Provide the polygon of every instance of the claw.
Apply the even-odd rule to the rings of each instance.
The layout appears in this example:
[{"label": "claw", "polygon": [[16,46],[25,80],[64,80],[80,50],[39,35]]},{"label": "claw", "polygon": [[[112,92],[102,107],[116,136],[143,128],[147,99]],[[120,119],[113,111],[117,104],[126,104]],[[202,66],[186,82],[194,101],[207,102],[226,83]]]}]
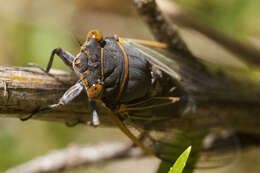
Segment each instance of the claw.
[{"label": "claw", "polygon": [[30,115],[24,118],[20,118],[21,121],[25,121],[30,119],[31,117],[32,119],[33,114],[30,114]]},{"label": "claw", "polygon": [[96,127],[100,125],[99,117],[97,111],[96,102],[90,99],[89,100],[90,106],[92,118],[91,122],[87,123],[90,125]]},{"label": "claw", "polygon": [[46,71],[47,70],[41,67],[37,64],[33,63],[28,63],[27,66],[32,67],[33,67],[37,68],[46,73],[49,73]]},{"label": "claw", "polygon": [[23,118],[20,118],[21,121],[26,121],[32,118],[34,114],[38,113],[40,109],[40,107],[37,108],[29,115]]},{"label": "claw", "polygon": [[92,115],[92,120],[91,125],[95,127],[99,126],[100,124],[99,117],[96,110],[93,110]]},{"label": "claw", "polygon": [[34,110],[30,115],[24,118],[20,118],[21,121],[25,121],[33,117],[33,115],[34,115],[40,112],[44,112],[49,111],[58,107],[62,104],[60,103],[56,104],[54,104],[47,107],[41,108],[39,107]]}]

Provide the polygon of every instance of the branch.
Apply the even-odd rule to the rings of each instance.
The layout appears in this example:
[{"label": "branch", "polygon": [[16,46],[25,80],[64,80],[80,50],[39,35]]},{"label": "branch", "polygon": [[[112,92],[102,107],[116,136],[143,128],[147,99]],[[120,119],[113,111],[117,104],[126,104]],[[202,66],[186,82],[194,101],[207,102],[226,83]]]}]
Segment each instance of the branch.
[{"label": "branch", "polygon": [[[73,85],[78,79],[73,73],[63,71],[59,70],[51,70],[51,76],[44,73],[38,69],[33,68],[11,67],[0,67],[0,117],[6,117],[23,118],[27,116],[37,108],[46,106],[52,104],[57,103],[59,99],[69,87]],[[91,116],[87,116],[90,114],[88,100],[83,92],[81,96],[71,103],[67,105],[62,108],[57,109],[51,112],[38,114],[32,117],[34,119],[38,119],[52,121],[70,122],[71,123],[75,122],[79,120],[83,123],[86,123],[91,120]],[[110,121],[104,116],[104,111],[105,110],[101,109],[100,116],[103,124],[110,125]]]},{"label": "branch", "polygon": [[[161,112],[167,115],[172,111],[176,112],[176,117],[181,117],[178,119],[174,118],[170,121],[164,123],[160,122],[158,125],[154,124],[154,129],[181,128],[186,126],[188,127],[202,125],[208,127],[213,125],[217,126],[218,119],[225,120],[226,125],[242,131],[258,134],[260,130],[260,116],[258,116],[260,112],[260,99],[258,96],[260,92],[260,84],[250,81],[236,81],[231,78],[227,79],[223,76],[210,76],[195,72],[190,69],[181,69],[184,71],[181,75],[182,80],[179,82],[189,94],[188,98],[194,101],[186,106],[182,104],[178,104],[170,110],[161,110]],[[52,69],[51,74],[56,76],[58,80],[34,68],[10,67],[0,67],[0,117],[10,117],[19,118],[27,116],[39,106],[46,106],[50,104],[57,103],[60,96],[78,79],[71,73]],[[49,113],[41,113],[34,116],[33,119],[74,123],[78,120],[85,124],[92,119],[89,115],[88,101],[86,96],[82,92],[82,96],[76,99],[70,104]],[[99,108],[102,125],[107,126],[111,126],[111,122],[102,106]],[[178,110],[185,110],[188,116],[177,115]],[[163,115],[154,115],[158,117]],[[232,123],[236,120],[236,124]]]},{"label": "branch", "polygon": [[133,148],[128,145],[120,143],[106,143],[93,146],[89,146],[89,145],[81,147],[76,146],[72,146],[62,150],[54,151],[49,154],[37,158],[7,171],[6,173],[53,173],[62,172],[66,170],[73,170],[76,168],[84,166],[91,166],[99,164],[106,163],[109,161],[116,161],[124,159],[135,158],[140,158],[145,156],[141,150],[137,150]]}]

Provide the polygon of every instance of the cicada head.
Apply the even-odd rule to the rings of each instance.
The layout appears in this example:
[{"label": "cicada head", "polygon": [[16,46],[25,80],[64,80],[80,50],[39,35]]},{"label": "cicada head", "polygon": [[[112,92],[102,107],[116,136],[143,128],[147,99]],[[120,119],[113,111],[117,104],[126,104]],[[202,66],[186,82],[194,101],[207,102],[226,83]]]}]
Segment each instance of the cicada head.
[{"label": "cicada head", "polygon": [[102,95],[103,87],[103,47],[104,43],[102,34],[100,31],[96,30],[91,30],[87,35],[86,41],[85,41],[80,50],[80,52],[75,59],[74,66],[75,71],[79,71],[81,78],[83,82],[86,87],[88,96],[91,99],[100,99]]}]

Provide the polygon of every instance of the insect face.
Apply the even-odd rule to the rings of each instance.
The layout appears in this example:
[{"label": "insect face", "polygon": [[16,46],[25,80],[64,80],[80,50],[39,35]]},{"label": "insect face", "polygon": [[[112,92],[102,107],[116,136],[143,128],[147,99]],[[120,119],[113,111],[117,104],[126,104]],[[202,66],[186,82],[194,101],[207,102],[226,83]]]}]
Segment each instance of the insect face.
[{"label": "insect face", "polygon": [[87,35],[87,39],[83,45],[80,50],[80,52],[75,59],[74,64],[74,70],[79,73],[82,81],[86,88],[89,99],[98,100],[100,100],[102,94],[103,88],[102,84],[103,79],[102,66],[102,56],[103,49],[100,42],[102,39],[102,34],[98,32],[95,30],[93,31],[92,31]]}]

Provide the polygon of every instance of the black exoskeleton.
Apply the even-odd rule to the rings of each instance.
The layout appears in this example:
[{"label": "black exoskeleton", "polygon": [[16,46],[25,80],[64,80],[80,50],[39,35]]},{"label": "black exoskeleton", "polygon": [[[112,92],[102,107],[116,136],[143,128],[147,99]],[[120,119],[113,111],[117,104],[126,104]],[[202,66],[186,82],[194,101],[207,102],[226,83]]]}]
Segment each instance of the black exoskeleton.
[{"label": "black exoskeleton", "polygon": [[130,48],[127,44],[122,44],[117,37],[108,37],[103,39],[102,34],[96,30],[88,32],[87,38],[81,48],[80,52],[74,57],[68,52],[60,48],[53,49],[47,68],[43,70],[48,73],[51,67],[55,55],[58,55],[65,63],[67,65],[74,70],[76,74],[80,77],[79,81],[66,91],[57,104],[54,104],[44,108],[40,108],[33,112],[30,117],[34,114],[39,112],[51,110],[68,103],[80,94],[84,90],[85,90],[89,99],[91,110],[93,117],[91,124],[95,126],[99,125],[98,114],[96,108],[96,102],[101,102],[111,109],[116,109],[117,106],[124,103],[130,103],[148,95],[152,84],[151,75],[151,66],[143,54],[134,49]]}]

